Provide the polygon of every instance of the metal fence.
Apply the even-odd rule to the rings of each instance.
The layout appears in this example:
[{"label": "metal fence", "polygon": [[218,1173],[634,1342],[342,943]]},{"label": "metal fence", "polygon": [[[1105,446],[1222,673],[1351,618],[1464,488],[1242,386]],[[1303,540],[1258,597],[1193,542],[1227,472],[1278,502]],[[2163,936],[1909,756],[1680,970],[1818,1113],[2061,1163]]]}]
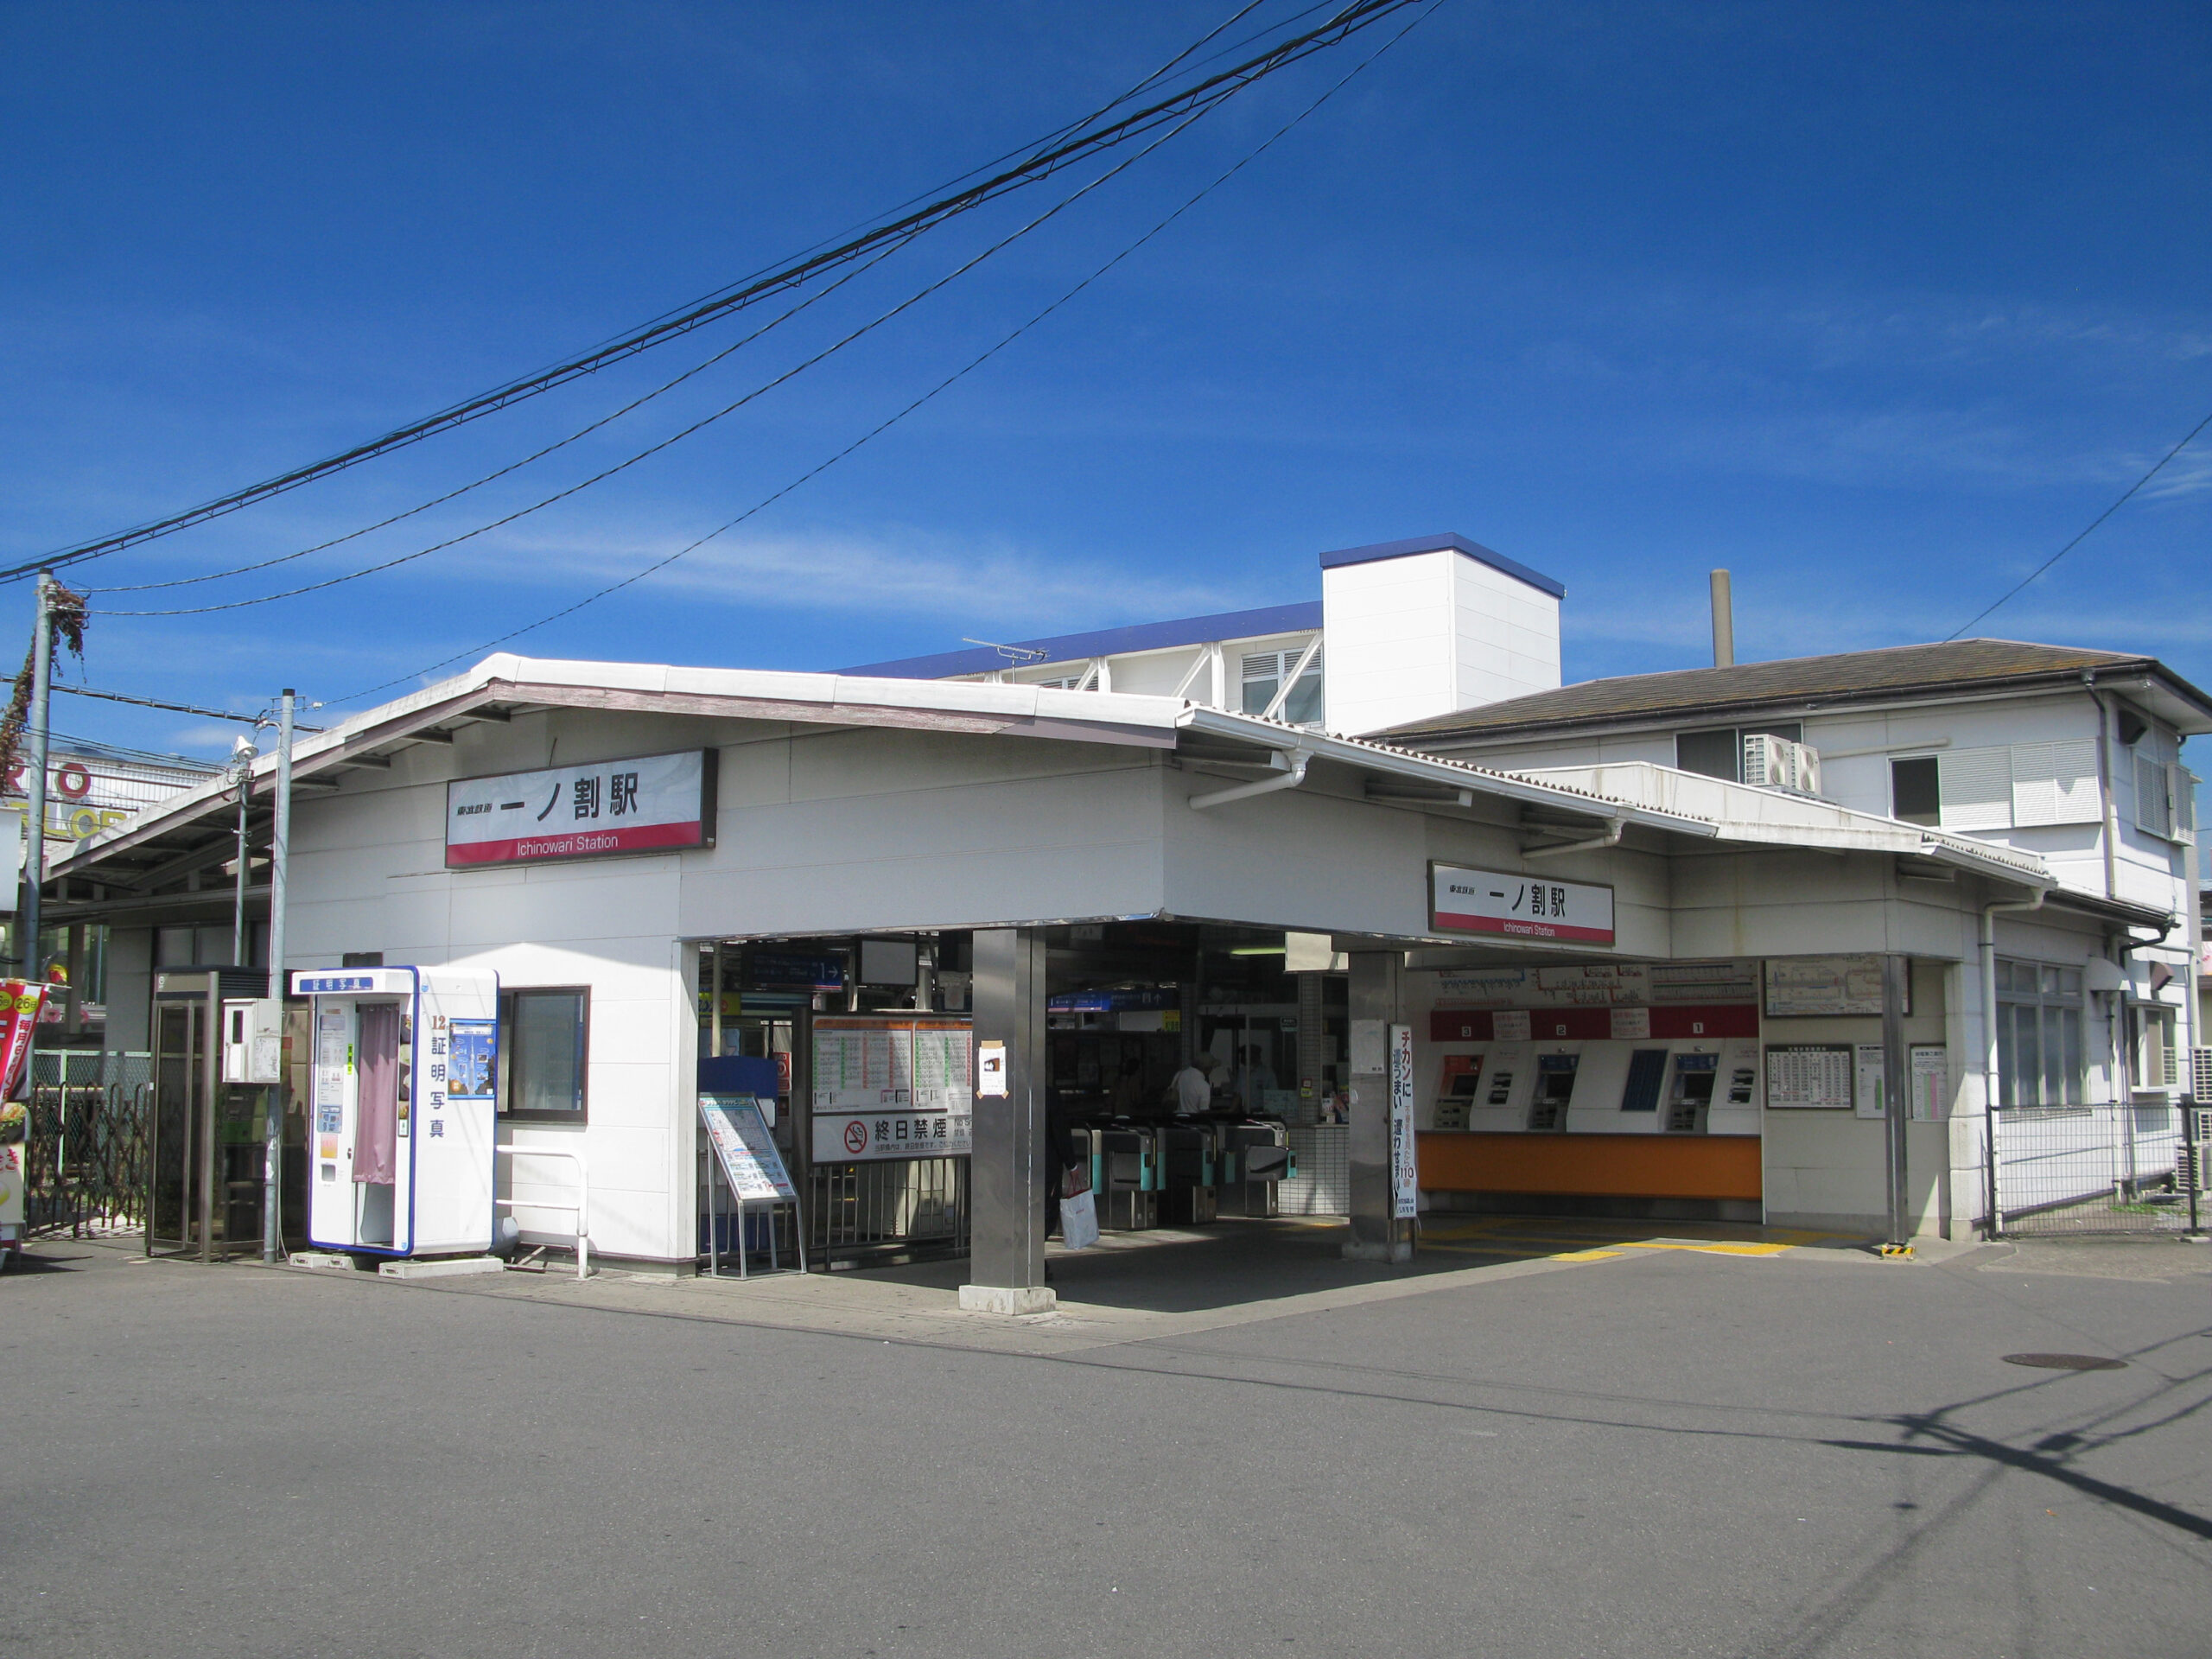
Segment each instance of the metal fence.
[{"label": "metal fence", "polygon": [[2073,1236],[2194,1231],[2205,1206],[2202,1135],[2209,1113],[2187,1096],[2179,1100],[2162,1097],[2067,1108],[2000,1108],[1994,1124],[1997,1232],[2009,1235]]},{"label": "metal fence", "polygon": [[152,1096],[149,1055],[143,1052],[61,1051],[34,1054],[26,1147],[26,1224],[31,1236],[67,1234],[72,1237],[137,1230],[144,1226]]},{"label": "metal fence", "polygon": [[807,1210],[810,1253],[825,1262],[842,1258],[965,1254],[969,1247],[969,1160],[960,1157],[818,1165],[812,1166]]}]

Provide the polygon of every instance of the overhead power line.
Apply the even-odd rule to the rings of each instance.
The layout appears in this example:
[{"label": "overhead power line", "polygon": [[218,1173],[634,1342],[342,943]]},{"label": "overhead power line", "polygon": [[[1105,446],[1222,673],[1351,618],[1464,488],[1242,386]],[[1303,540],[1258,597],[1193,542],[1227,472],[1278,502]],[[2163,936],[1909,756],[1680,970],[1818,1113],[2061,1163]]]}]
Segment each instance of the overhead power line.
[{"label": "overhead power line", "polygon": [[2209,414],[2084,529],[2015,586],[1945,639],[1946,642],[1956,639],[2019,594],[2075,549],[2154,478],[2212,423],[2212,412]]},{"label": "overhead power line", "polygon": [[[160,581],[91,588],[90,593],[108,594],[155,591],[223,579],[280,565],[340,546],[450,502],[547,457],[633,412],[717,365],[849,283],[924,233],[918,229],[911,236],[885,243],[866,260],[850,266],[833,283],[815,288],[800,302],[677,375],[556,441],[499,468],[375,522],[295,551],[209,573]],[[1133,98],[1267,1],[1250,0],[1210,32],[1104,106],[1038,143],[1047,143]],[[1019,150],[1004,153],[963,177],[1001,164],[1022,152]],[[926,198],[925,193],[889,211],[897,212]],[[1238,50],[1256,35],[1222,50]],[[1325,9],[1315,4],[1300,16]]]},{"label": "overhead power line", "polygon": [[1321,23],[1282,40],[1247,60],[1111,120],[1103,118],[1127,98],[1021,162],[830,247],[777,267],[563,362],[512,381],[359,445],[178,513],[0,571],[0,581],[13,580],[104,556],[203,523],[324,478],[546,391],[693,331],[712,321],[870,255],[873,251],[1036,181],[1145,132],[1201,112],[1265,76],[1331,47],[1418,0],[1352,0]]},{"label": "overhead power line", "polygon": [[1242,171],[1319,110],[1340,90],[1394,47],[1443,3],[1443,0],[1427,0],[1421,10],[1394,35],[1251,150],[1080,281],[979,354],[836,453],[736,516],[682,548],[563,607],[480,645],[380,683],[329,701],[334,707],[352,703],[489,651],[578,612],[665,569],[804,485],[919,410],[1081,294]]},{"label": "overhead power line", "polygon": [[[247,608],[321,591],[408,564],[505,526],[589,488],[670,448],[782,385],[898,316],[1030,232],[1173,138],[1208,111],[1211,105],[1188,114],[1144,146],[954,269],[741,397],[638,452],[576,482],[494,519],[417,550],[289,589],[206,605],[144,610],[99,610],[92,614],[143,618],[193,615]],[[211,580],[257,568],[249,566],[189,581]]]},{"label": "overhead power line", "polygon": [[[187,714],[233,722],[259,723],[261,715],[216,709],[73,685],[56,680],[49,688],[54,691],[166,711]],[[295,730],[316,733],[325,728],[295,723]]]}]

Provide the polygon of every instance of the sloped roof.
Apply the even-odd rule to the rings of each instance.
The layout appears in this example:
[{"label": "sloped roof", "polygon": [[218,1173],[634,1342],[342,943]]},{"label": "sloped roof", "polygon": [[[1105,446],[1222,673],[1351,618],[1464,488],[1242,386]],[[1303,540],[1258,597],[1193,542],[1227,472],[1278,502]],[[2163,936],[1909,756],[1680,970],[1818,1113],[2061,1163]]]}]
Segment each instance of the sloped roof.
[{"label": "sloped roof", "polygon": [[1970,639],[1594,680],[1397,726],[1370,735],[1401,745],[1460,735],[1476,738],[1683,714],[1719,723],[1731,716],[1775,708],[1882,700],[1904,696],[2064,683],[2094,670],[2101,678],[2124,672],[2155,678],[2182,704],[2194,705],[2196,720],[2183,729],[2212,730],[2212,699],[2150,657],[2092,649],[1994,639]]},{"label": "sloped roof", "polygon": [[[1717,818],[1673,806],[1637,777],[1637,799],[1607,796],[1581,779],[1504,771],[1171,698],[1021,685],[525,658],[502,652],[463,673],[365,712],[296,745],[294,778],[302,785],[353,767],[389,768],[395,752],[411,746],[448,743],[459,724],[557,708],[1022,736],[1174,750],[1198,764],[1281,765],[1291,753],[1394,790],[1421,791],[1440,806],[1485,795],[1546,816],[1540,828],[1612,823],[1735,844],[1814,845],[1927,857],[2008,881],[2048,886],[2050,873],[2035,855],[1820,804],[1805,805],[1732,783],[1699,799]],[[49,876],[86,875],[143,894],[232,855],[236,807],[229,778],[219,775],[71,849],[48,866]],[[276,760],[266,754],[253,763],[259,799]]]}]

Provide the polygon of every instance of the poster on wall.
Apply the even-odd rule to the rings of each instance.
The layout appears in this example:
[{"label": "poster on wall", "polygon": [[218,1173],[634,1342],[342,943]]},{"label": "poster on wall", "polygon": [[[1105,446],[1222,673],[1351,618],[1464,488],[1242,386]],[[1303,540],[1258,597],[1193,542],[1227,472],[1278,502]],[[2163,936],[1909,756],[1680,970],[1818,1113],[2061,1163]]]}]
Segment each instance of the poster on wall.
[{"label": "poster on wall", "polygon": [[445,864],[450,869],[711,847],[714,842],[715,752],[697,750],[453,781],[448,784]]},{"label": "poster on wall", "polygon": [[1883,1046],[1879,1043],[1854,1045],[1854,1116],[1863,1119],[1882,1119],[1887,1115],[1885,1088],[1885,1069]]},{"label": "poster on wall", "polygon": [[1939,1044],[1913,1044],[1910,1047],[1910,1116],[1915,1121],[1941,1122],[1948,1118],[1950,1096],[1948,1048]]},{"label": "poster on wall", "polygon": [[1400,1220],[1414,1218],[1418,1210],[1417,1144],[1414,1124],[1414,1054],[1413,1027],[1408,1024],[1391,1024],[1389,1028],[1389,1090],[1394,1217]]},{"label": "poster on wall", "polygon": [[[1769,958],[1764,964],[1764,1008],[1769,1018],[1795,1018],[1879,1016],[1882,1013],[1882,957],[1869,955]],[[1910,987],[1908,975],[1904,1013],[1910,1014]]]},{"label": "poster on wall", "polygon": [[963,1018],[915,1013],[817,1016],[813,1022],[811,1052],[812,1156],[817,1162],[857,1162],[967,1154],[971,1150],[973,1094],[1005,1096],[1007,1086],[1005,1044],[994,1040],[974,1046],[970,1024]]},{"label": "poster on wall", "polygon": [[1432,927],[1440,933],[1469,933],[1611,945],[1614,942],[1614,890],[1610,887],[1437,864],[1430,866]]},{"label": "poster on wall", "polygon": [[1852,1109],[1853,1103],[1853,1047],[1847,1044],[1778,1044],[1767,1046],[1764,1052],[1767,1090],[1766,1105],[1770,1109]]}]

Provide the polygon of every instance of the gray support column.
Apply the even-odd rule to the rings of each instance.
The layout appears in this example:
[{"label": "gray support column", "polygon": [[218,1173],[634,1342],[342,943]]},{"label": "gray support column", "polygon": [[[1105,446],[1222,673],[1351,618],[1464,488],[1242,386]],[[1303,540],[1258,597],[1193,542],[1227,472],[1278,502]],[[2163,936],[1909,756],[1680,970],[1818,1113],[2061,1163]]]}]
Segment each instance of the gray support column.
[{"label": "gray support column", "polygon": [[1402,1018],[1403,953],[1395,951],[1355,951],[1349,955],[1349,1008],[1351,1059],[1350,1123],[1348,1137],[1351,1237],[1342,1251],[1348,1259],[1405,1262],[1412,1258],[1412,1224],[1394,1219],[1390,1158],[1387,1027]]},{"label": "gray support column", "polygon": [[1894,1246],[1908,1245],[1914,1231],[1907,1186],[1907,1135],[1910,1106],[1909,1063],[1903,1024],[1910,966],[1910,958],[1891,953],[1882,959],[1882,1034],[1889,1243]]},{"label": "gray support column", "polygon": [[1327,1037],[1324,996],[1324,974],[1303,971],[1294,976],[1297,985],[1298,1033],[1296,1047],[1298,1086],[1302,1121],[1308,1116],[1307,1109],[1319,1101],[1323,1092],[1323,1075],[1328,1057]]},{"label": "gray support column", "polygon": [[1003,1044],[1006,1056],[1005,1095],[985,1095],[979,1086],[975,1098],[970,1176],[971,1282],[960,1287],[961,1306],[972,1310],[1015,1314],[1047,1311],[1054,1305],[1054,1293],[1044,1284],[1043,1183],[1046,1160],[1046,941],[1041,929],[976,930],[972,936],[972,1000],[975,1043],[979,1057],[989,1043]]}]

